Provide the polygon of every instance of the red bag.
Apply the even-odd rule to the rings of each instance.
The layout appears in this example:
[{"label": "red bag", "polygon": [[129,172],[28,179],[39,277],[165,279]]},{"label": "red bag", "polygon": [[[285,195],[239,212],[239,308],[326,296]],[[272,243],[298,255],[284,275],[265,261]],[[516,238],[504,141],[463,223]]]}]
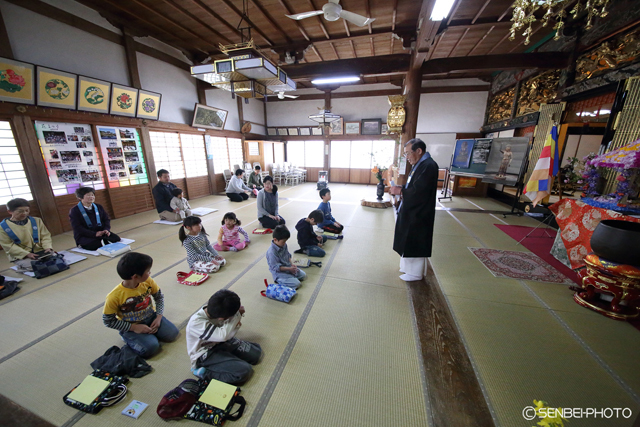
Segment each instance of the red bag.
[{"label": "red bag", "polygon": [[209,278],[209,274],[191,271],[189,273],[183,272],[177,272],[176,277],[177,275],[177,281],[178,283],[190,286],[197,286],[201,284]]},{"label": "red bag", "polygon": [[183,418],[186,414],[196,402],[198,398],[199,387],[197,380],[189,379],[182,382],[180,385],[164,395],[159,404],[157,410],[157,414],[162,418],[166,420]]},{"label": "red bag", "polygon": [[273,232],[273,230],[269,228],[255,228],[252,233],[255,234],[269,234]]}]

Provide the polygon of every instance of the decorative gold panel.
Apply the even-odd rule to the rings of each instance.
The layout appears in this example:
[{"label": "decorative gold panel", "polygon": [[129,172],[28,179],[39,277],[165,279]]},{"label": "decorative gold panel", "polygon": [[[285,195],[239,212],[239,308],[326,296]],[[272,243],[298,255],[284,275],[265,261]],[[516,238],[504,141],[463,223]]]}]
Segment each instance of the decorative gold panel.
[{"label": "decorative gold panel", "polygon": [[515,87],[496,96],[491,100],[487,124],[493,123],[510,118],[512,111],[513,103],[515,95]]},{"label": "decorative gold panel", "polygon": [[538,111],[541,104],[550,102],[554,100],[556,96],[558,83],[560,76],[560,70],[548,71],[529,79],[521,84],[519,96],[517,104],[517,111],[516,116],[520,116]]},{"label": "decorative gold panel", "polygon": [[404,104],[406,99],[406,95],[389,95],[388,100],[391,107],[388,113],[387,121],[388,129],[389,134],[395,133],[399,134],[402,133],[402,128],[405,122],[406,116],[406,112],[404,108]]},{"label": "decorative gold panel", "polygon": [[579,82],[604,73],[610,70],[620,67],[637,59],[640,55],[640,29],[636,29],[632,31],[618,36],[605,42],[596,48],[580,56],[576,63],[576,74],[575,81]]}]

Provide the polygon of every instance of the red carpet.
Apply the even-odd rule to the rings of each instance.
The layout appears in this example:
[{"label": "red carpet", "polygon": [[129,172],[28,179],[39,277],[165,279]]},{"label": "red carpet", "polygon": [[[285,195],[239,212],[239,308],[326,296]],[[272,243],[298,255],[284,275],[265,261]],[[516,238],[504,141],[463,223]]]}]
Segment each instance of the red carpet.
[{"label": "red carpet", "polygon": [[[553,267],[579,285],[581,283],[576,273],[571,269],[567,267],[551,255],[550,251],[554,241],[556,230],[547,230],[552,237],[548,237],[542,228],[539,228],[530,235],[530,236],[523,240],[520,244],[541,258]],[[511,237],[517,242],[526,236],[534,227],[505,225],[499,224],[493,224],[497,227]]]}]

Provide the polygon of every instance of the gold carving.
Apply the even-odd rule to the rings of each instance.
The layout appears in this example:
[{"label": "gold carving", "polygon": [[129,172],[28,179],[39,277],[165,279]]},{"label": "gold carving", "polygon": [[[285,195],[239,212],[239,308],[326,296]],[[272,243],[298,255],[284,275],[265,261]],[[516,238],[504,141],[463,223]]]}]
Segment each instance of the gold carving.
[{"label": "gold carving", "polygon": [[388,113],[387,120],[388,130],[388,134],[397,133],[399,134],[402,133],[402,128],[405,122],[406,114],[404,107],[404,103],[406,99],[406,95],[391,95],[387,97],[391,107]]},{"label": "gold carving", "polygon": [[552,70],[541,74],[526,81],[521,84],[519,96],[517,103],[517,111],[516,116],[520,116],[539,111],[541,103],[548,103],[555,99],[558,84],[560,76],[560,70]]},{"label": "gold carving", "polygon": [[594,49],[580,56],[576,63],[576,74],[575,81],[579,82],[604,73],[610,70],[617,68],[635,60],[640,56],[640,28],[628,33],[617,36]]},{"label": "gold carving", "polygon": [[489,109],[488,120],[488,124],[494,123],[502,120],[509,119],[511,116],[513,102],[515,95],[515,87],[505,92],[498,95],[494,97],[491,101]]}]

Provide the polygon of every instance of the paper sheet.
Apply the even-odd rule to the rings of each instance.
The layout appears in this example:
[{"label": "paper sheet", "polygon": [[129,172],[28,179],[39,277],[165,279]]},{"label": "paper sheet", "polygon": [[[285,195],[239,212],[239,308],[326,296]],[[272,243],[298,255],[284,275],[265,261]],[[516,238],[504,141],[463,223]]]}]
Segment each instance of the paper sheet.
[{"label": "paper sheet", "polygon": [[68,395],[68,399],[74,400],[82,403],[86,405],[90,404],[106,389],[109,384],[106,380],[89,375],[83,380],[81,384],[77,387]]},{"label": "paper sheet", "polygon": [[64,258],[64,259],[67,264],[70,265],[87,259],[87,257],[79,255],[66,251],[57,252],[65,257]]},{"label": "paper sheet", "polygon": [[157,220],[153,222],[155,223],[169,225],[176,225],[184,223],[181,221],[174,222],[165,220]]},{"label": "paper sheet", "polygon": [[135,240],[133,239],[121,238],[120,243],[127,244],[125,245],[130,245],[130,244],[135,242]]},{"label": "paper sheet", "polygon": [[192,274],[192,275],[188,277],[183,281],[188,282],[196,282],[200,280],[204,277],[204,275],[198,274]]},{"label": "paper sheet", "polygon": [[212,379],[207,388],[198,400],[204,403],[213,406],[222,410],[226,409],[235,392],[237,387],[223,382]]},{"label": "paper sheet", "polygon": [[33,272],[27,271],[19,271],[18,266],[11,266],[13,267],[9,267],[13,270],[21,273],[30,277],[35,277],[35,275]]},{"label": "paper sheet", "polygon": [[205,207],[201,207],[199,208],[195,208],[191,209],[192,215],[194,215],[203,216],[213,212],[218,211],[218,209],[207,208]]},{"label": "paper sheet", "polygon": [[71,251],[84,254],[95,256],[101,256],[99,255],[101,254],[96,251],[92,251],[81,248],[72,248]]},{"label": "paper sheet", "polygon": [[23,278],[16,278],[9,276],[3,275],[5,279],[5,281],[13,281],[20,282],[24,280]]}]

